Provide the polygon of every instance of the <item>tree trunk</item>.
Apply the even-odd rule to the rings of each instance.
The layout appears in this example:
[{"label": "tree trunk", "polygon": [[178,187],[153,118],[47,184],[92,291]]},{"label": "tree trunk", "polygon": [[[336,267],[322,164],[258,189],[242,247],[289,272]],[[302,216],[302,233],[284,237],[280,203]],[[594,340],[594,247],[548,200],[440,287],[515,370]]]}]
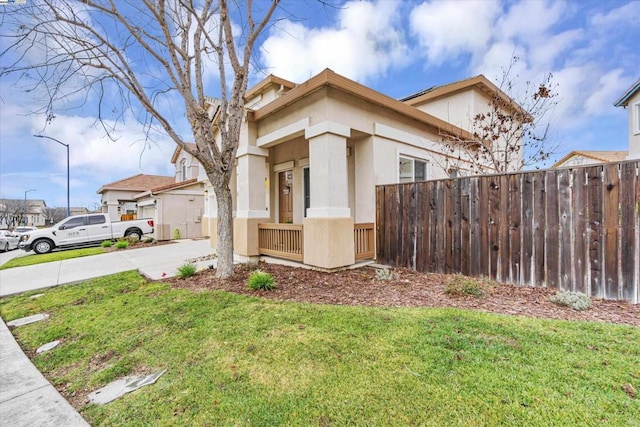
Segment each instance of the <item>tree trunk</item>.
[{"label": "tree trunk", "polygon": [[216,181],[213,185],[217,201],[217,271],[216,276],[220,278],[227,278],[231,276],[234,270],[233,257],[233,217],[232,213],[233,209],[231,192],[228,185]]}]

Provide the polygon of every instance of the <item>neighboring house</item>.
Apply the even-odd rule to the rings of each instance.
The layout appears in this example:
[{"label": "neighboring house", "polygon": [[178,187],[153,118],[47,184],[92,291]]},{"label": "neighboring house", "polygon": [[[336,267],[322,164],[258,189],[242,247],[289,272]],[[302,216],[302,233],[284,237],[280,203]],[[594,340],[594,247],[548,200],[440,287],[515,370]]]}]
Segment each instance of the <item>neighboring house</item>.
[{"label": "neighboring house", "polygon": [[579,166],[612,162],[617,162],[624,161],[628,155],[628,151],[572,151],[557,162],[551,166],[553,168],[557,168]]},{"label": "neighboring house", "polygon": [[175,238],[195,238],[202,237],[202,220],[204,200],[204,185],[197,181],[199,170],[198,163],[187,153],[177,146],[172,157],[171,161],[175,166],[175,177],[140,174],[105,185],[97,191],[102,197],[102,212],[109,213],[111,219],[115,221],[137,218],[154,218],[154,237],[159,240],[169,240]]},{"label": "neighboring house", "polygon": [[627,159],[640,159],[640,78],[613,104],[617,107],[622,107],[628,110],[628,154]]},{"label": "neighboring house", "polygon": [[[234,252],[243,256],[273,255],[297,260],[313,266],[330,269],[351,265],[362,256],[373,257],[373,224],[376,219],[375,185],[446,178],[449,172],[441,166],[452,160],[460,161],[459,154],[447,151],[441,143],[444,133],[452,133],[469,142],[474,137],[463,127],[484,105],[487,109],[493,91],[498,89],[481,76],[459,84],[438,88],[436,97],[423,93],[400,100],[391,98],[327,69],[299,85],[271,75],[249,90],[244,98],[248,116],[243,124],[231,188],[234,199]],[[204,214],[211,230],[216,230],[216,204],[212,189],[207,182]],[[212,246],[217,246],[216,233],[211,231]],[[212,106],[209,113],[215,116],[220,113]]]},{"label": "neighboring house", "polygon": [[0,199],[0,228],[12,228],[20,225],[24,225],[40,227],[45,225],[45,210],[47,207],[45,200],[35,199],[5,199]]}]

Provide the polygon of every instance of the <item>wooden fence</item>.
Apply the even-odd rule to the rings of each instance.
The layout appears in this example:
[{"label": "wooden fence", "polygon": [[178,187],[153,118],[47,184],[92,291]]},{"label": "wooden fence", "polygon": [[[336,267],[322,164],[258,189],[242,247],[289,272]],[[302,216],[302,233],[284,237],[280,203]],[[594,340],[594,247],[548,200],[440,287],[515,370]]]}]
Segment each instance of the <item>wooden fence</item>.
[{"label": "wooden fence", "polygon": [[633,303],[640,303],[640,160],[619,163],[481,177],[470,177],[426,182],[380,186],[376,188],[377,210],[376,234],[378,262],[429,272],[460,273],[471,276],[487,276],[493,279],[520,285],[541,286],[570,291],[579,291],[591,296],[612,299],[623,299]]}]

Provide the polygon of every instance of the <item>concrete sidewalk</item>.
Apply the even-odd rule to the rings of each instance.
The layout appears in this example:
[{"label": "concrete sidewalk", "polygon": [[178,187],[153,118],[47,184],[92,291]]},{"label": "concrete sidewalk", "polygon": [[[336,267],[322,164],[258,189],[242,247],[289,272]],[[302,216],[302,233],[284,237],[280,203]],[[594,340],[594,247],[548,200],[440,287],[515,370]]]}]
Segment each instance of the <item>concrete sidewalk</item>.
[{"label": "concrete sidewalk", "polygon": [[[0,296],[4,296],[83,281],[89,279],[135,269],[152,280],[176,275],[178,267],[188,261],[212,254],[209,239],[203,240],[184,240],[177,243],[110,253],[24,267],[0,270]],[[0,319],[0,423],[16,427],[39,426],[88,426],[86,422],[77,412],[56,390],[35,367],[21,349],[2,319]],[[195,262],[200,269],[215,264],[215,259]]]}]

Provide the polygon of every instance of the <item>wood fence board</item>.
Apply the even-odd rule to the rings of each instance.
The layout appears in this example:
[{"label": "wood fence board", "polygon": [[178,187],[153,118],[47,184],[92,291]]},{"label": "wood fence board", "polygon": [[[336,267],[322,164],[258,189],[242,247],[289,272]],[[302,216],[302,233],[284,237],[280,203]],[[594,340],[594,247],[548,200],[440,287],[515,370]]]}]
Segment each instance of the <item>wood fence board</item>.
[{"label": "wood fence board", "polygon": [[546,259],[545,220],[546,206],[545,187],[546,175],[542,172],[533,173],[534,180],[533,225],[533,266],[532,268],[534,280],[533,286],[546,286],[546,275],[545,271]]},{"label": "wood fence board", "polygon": [[499,273],[498,270],[498,264],[500,245],[500,238],[499,225],[501,209],[500,202],[500,184],[499,177],[495,176],[491,176],[488,182],[489,200],[489,277],[494,280],[498,280]]},{"label": "wood fence board", "polygon": [[490,205],[489,200],[489,181],[486,179],[479,179],[479,190],[480,195],[479,200],[480,234],[480,249],[479,253],[480,259],[480,275],[490,276],[490,253],[491,249],[489,237],[489,209]]},{"label": "wood fence board", "polygon": [[470,178],[464,178],[459,180],[460,190],[460,230],[459,237],[460,241],[459,264],[459,272],[465,275],[471,275],[470,260],[472,256],[470,249],[470,196]]},{"label": "wood fence board", "polygon": [[573,171],[566,169],[558,170],[558,191],[559,249],[559,289],[566,291],[575,291],[574,277],[573,252],[572,240],[573,238],[572,192],[571,181]]},{"label": "wood fence board", "polygon": [[509,190],[509,175],[500,175],[499,180],[500,208],[499,217],[497,225],[499,236],[499,243],[497,265],[497,270],[499,281],[510,281],[509,275],[511,251],[509,236],[511,225],[511,220],[512,206],[510,205]]},{"label": "wood fence board", "polygon": [[430,245],[431,251],[429,259],[429,271],[434,272],[438,272],[438,266],[437,262],[439,246],[438,241],[439,237],[438,232],[438,205],[437,182],[428,182],[430,195],[429,208],[430,221],[429,228]]},{"label": "wood fence board", "polygon": [[469,177],[470,189],[470,237],[470,271],[473,276],[478,276],[483,274],[483,271],[481,261],[481,254],[483,250],[481,239],[482,228],[484,229],[480,211],[481,213],[480,194],[480,181],[478,177]]},{"label": "wood fence board", "polygon": [[438,237],[436,241],[436,271],[439,273],[445,273],[445,259],[446,255],[445,253],[448,248],[448,243],[445,238],[446,230],[445,231],[447,218],[445,216],[445,210],[447,205],[444,201],[445,190],[443,181],[436,181],[436,188],[437,200],[439,201],[436,206],[437,223],[436,228],[436,233]]},{"label": "wood fence board", "polygon": [[545,255],[546,286],[557,290],[560,286],[560,262],[559,258],[560,254],[559,217],[558,194],[558,171],[551,170],[546,173],[545,198],[546,209],[545,216],[545,239],[546,257]]},{"label": "wood fence board", "polygon": [[587,194],[588,218],[589,258],[590,295],[595,297],[604,298],[603,275],[602,234],[602,166],[586,167],[588,185]]},{"label": "wood fence board", "polygon": [[509,257],[508,282],[521,285],[523,283],[522,270],[522,257],[521,248],[522,230],[521,226],[522,222],[522,174],[513,174],[509,176],[509,218],[510,222],[509,233]]},{"label": "wood fence board", "polygon": [[637,283],[638,269],[640,269],[640,261],[636,258],[638,239],[638,230],[634,213],[636,206],[640,206],[640,198],[637,193],[638,187],[637,166],[632,163],[623,163],[620,169],[620,228],[621,232],[620,237],[620,245],[621,249],[620,258],[620,275],[618,279],[619,285],[621,289],[621,298],[630,301],[634,300],[637,288]]},{"label": "wood fence board", "polygon": [[608,164],[604,166],[603,205],[604,245],[604,278],[605,298],[609,298],[613,299],[618,298],[618,289],[617,282],[618,278],[619,256],[618,234],[619,232],[619,189],[618,164]]},{"label": "wood fence board", "polygon": [[441,181],[444,201],[443,221],[444,229],[444,246],[443,250],[444,256],[444,260],[443,273],[449,273],[453,272],[453,253],[455,249],[455,242],[453,238],[453,229],[455,221],[455,214],[456,194],[454,186],[455,180],[446,180]]},{"label": "wood fence board", "polygon": [[575,170],[573,181],[573,190],[572,209],[574,217],[573,225],[574,231],[574,252],[573,250],[574,258],[573,264],[575,273],[574,277],[575,285],[575,290],[589,295],[588,266],[588,243],[587,232],[586,177],[584,169],[580,168]]},{"label": "wood fence board", "polygon": [[531,174],[524,174],[522,180],[522,186],[521,190],[522,200],[522,213],[521,232],[522,238],[521,261],[521,285],[529,285],[533,286],[535,283],[532,276],[533,248],[533,224],[534,226],[533,216],[534,206],[533,201],[534,183],[535,175]]}]

